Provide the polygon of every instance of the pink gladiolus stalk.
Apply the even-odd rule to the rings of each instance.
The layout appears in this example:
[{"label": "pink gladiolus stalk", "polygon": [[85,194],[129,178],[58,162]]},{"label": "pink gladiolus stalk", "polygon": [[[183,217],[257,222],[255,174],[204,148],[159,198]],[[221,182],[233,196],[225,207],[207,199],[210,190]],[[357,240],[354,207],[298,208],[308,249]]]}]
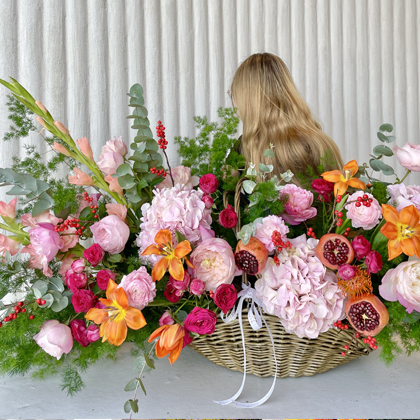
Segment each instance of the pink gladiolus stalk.
[{"label": "pink gladiolus stalk", "polygon": [[94,161],[93,154],[89,141],[85,136],[84,138],[77,139],[76,141],[78,146],[81,151],[89,160]]},{"label": "pink gladiolus stalk", "polygon": [[70,153],[67,148],[60,144],[56,142],[54,142],[53,147],[53,149],[60,153],[70,157],[71,156]]},{"label": "pink gladiolus stalk", "polygon": [[94,182],[92,178],[88,175],[76,167],[74,167],[73,170],[75,174],[74,176],[71,175],[68,177],[69,183],[77,185],[88,186],[93,186]]}]

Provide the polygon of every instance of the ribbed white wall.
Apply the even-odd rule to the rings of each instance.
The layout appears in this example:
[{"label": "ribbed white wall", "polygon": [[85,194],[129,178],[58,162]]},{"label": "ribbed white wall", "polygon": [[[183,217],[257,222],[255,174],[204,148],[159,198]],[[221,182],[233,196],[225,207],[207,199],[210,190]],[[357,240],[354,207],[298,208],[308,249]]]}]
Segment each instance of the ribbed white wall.
[{"label": "ribbed white wall", "polygon": [[[123,135],[128,142],[134,134],[125,118],[128,112],[126,91],[137,81],[144,86],[146,104],[152,126],[160,118],[167,128],[167,137],[170,142],[176,135],[194,136],[195,131],[193,115],[206,115],[214,119],[218,107],[231,105],[227,92],[238,64],[252,53],[266,51],[280,55],[288,65],[298,88],[327,132],[340,146],[344,159],[367,160],[369,151],[377,143],[376,132],[381,123],[389,122],[395,125],[399,145],[408,140],[418,144],[420,131],[419,102],[420,2],[414,0],[112,0],[0,0],[0,77],[14,76],[49,108],[55,117],[69,126],[74,138],[87,136],[93,145],[97,157],[104,142],[116,135]],[[11,156],[19,154],[20,144],[1,144],[0,167],[11,166]],[[9,125],[5,103],[6,88],[0,87],[0,136],[6,131]],[[172,164],[178,161],[175,148],[170,146],[169,151]],[[41,143],[37,136],[31,141]]]}]

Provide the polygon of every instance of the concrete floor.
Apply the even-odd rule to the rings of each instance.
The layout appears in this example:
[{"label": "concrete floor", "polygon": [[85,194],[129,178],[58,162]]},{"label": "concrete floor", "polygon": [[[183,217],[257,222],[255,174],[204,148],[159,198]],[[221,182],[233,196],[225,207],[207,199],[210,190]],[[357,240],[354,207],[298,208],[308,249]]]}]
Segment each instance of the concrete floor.
[{"label": "concrete floor", "polygon": [[[274,393],[264,405],[253,409],[242,409],[214,404],[213,400],[229,398],[238,390],[243,375],[215,365],[187,347],[172,367],[165,358],[156,362],[156,370],[144,377],[143,381],[147,390],[147,397],[139,393],[139,412],[137,418],[343,418],[420,418],[420,353],[410,357],[400,356],[389,369],[379,360],[377,352],[322,374],[311,377],[291,378],[278,380]],[[60,377],[53,377],[46,381],[37,381],[27,377],[0,378],[0,418],[16,419],[21,418],[74,418],[128,418],[123,409],[123,403],[133,395],[123,391],[124,385],[137,374],[132,371],[132,360],[129,353],[129,345],[123,345],[118,362],[103,361],[92,367],[84,376],[86,389],[71,399],[60,391]],[[253,401],[264,395],[271,385],[271,378],[263,379],[248,375],[242,401]]]}]

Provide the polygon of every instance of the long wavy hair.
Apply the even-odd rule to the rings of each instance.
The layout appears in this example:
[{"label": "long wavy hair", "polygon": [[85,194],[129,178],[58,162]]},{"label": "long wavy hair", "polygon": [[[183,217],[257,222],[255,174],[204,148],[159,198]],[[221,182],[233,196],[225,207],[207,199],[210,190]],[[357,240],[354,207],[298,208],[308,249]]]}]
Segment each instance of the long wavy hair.
[{"label": "long wavy hair", "polygon": [[[289,169],[295,174],[306,171],[309,166],[313,168],[316,174],[322,158],[328,151],[332,159],[330,164],[324,170],[341,169],[343,164],[338,147],[332,139],[322,131],[320,124],[314,119],[307,104],[300,95],[284,62],[278,57],[269,53],[261,53],[252,55],[243,62],[236,71],[231,87],[231,96],[239,117],[243,123],[243,132],[241,144],[242,153],[248,163],[254,163],[257,169],[259,162],[268,163],[263,152],[270,147],[271,142],[274,146],[274,173],[278,176]],[[292,182],[300,184],[294,176]]]}]

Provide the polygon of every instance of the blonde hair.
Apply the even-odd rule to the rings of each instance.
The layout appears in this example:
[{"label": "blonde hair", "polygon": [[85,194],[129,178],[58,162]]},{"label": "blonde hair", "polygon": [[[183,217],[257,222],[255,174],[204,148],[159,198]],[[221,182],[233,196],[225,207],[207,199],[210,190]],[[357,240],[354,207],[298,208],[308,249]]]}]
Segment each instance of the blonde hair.
[{"label": "blonde hair", "polygon": [[[272,160],[274,167],[274,173],[278,176],[289,169],[295,174],[306,171],[309,165],[316,173],[322,157],[329,151],[333,161],[325,170],[341,169],[343,165],[339,149],[333,140],[323,132],[319,123],[314,119],[308,106],[300,95],[284,62],[277,56],[267,53],[253,54],[243,62],[236,71],[231,87],[231,95],[238,114],[243,123],[242,148],[242,153],[248,163],[253,162],[258,170],[258,164],[267,162],[263,155],[265,150],[269,148],[271,143],[275,146],[273,150],[276,157]],[[300,184],[294,176],[292,182]]]}]

